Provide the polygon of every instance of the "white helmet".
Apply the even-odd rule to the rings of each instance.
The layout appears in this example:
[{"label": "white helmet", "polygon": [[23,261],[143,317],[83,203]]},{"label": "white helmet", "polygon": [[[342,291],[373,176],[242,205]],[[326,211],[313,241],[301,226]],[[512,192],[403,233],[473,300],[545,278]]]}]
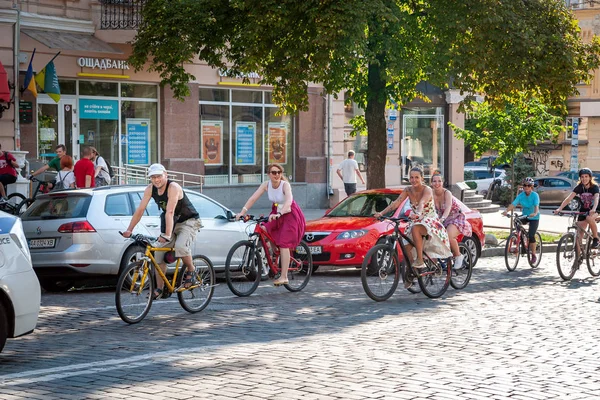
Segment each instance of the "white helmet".
[{"label": "white helmet", "polygon": [[165,167],[161,164],[157,163],[156,164],[152,164],[148,169],[148,177],[151,177],[157,175],[161,175],[165,173],[166,171]]}]

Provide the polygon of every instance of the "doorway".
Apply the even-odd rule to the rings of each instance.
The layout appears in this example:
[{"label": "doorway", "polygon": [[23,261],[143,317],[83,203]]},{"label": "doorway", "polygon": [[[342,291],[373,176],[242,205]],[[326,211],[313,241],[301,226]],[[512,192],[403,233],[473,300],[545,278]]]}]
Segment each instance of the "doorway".
[{"label": "doorway", "polygon": [[77,114],[76,102],[74,98],[63,98],[57,103],[48,97],[39,96],[37,103],[38,129],[37,143],[38,149],[38,158],[47,162],[56,157],[55,149],[58,144],[64,144],[67,149],[67,153],[73,157],[74,161],[79,159],[79,140]]}]

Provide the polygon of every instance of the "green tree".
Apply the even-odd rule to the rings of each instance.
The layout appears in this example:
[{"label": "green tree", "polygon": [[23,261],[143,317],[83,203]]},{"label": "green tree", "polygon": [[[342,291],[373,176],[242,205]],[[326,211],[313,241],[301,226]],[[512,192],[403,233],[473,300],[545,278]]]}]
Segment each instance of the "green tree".
[{"label": "green tree", "polygon": [[185,64],[199,59],[212,67],[227,69],[233,74],[256,72],[262,77],[261,83],[274,86],[273,99],[286,112],[292,113],[308,108],[307,82],[322,82],[326,92],[334,94],[346,89],[351,99],[364,109],[368,135],[368,187],[375,188],[385,186],[386,135],[385,108],[389,99],[403,105],[420,95],[415,86],[424,80],[445,89],[451,80],[453,87],[467,93],[484,93],[492,104],[514,93],[523,92],[550,104],[561,104],[575,92],[574,85],[589,78],[588,72],[598,66],[599,41],[583,44],[576,23],[562,0],[343,0],[149,0],[143,10],[143,23],[134,40],[130,62],[138,70],[150,62],[150,69],[160,73],[163,84],[171,85],[176,96],[182,98],[188,94],[188,82],[194,78],[185,68]]}]

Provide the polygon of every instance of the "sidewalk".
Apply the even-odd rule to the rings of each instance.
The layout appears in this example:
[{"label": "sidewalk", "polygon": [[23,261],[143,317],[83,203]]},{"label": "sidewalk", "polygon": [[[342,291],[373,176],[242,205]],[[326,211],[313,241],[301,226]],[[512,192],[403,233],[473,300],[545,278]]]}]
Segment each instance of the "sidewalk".
[{"label": "sidewalk", "polygon": [[[566,216],[559,216],[552,214],[552,210],[541,210],[540,222],[538,230],[545,232],[552,233],[562,234],[566,232],[569,225],[569,218]],[[506,229],[510,229],[510,218],[504,217],[501,212],[505,210],[494,213],[482,214],[483,224],[485,229],[497,228]]]}]

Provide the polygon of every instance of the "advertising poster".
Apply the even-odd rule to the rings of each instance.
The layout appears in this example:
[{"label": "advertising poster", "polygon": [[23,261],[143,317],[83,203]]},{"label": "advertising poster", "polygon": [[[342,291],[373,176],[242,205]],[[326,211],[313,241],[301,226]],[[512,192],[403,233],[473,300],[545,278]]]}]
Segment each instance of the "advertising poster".
[{"label": "advertising poster", "polygon": [[119,109],[117,100],[91,99],[80,99],[79,101],[80,119],[90,119],[113,120],[119,120],[118,108]]},{"label": "advertising poster", "polygon": [[256,165],[256,122],[236,122],[236,165]]},{"label": "advertising poster", "polygon": [[134,165],[146,165],[150,164],[150,119],[126,119],[127,142],[127,163]]},{"label": "advertising poster", "polygon": [[202,157],[204,159],[205,165],[222,165],[223,163],[222,151],[223,143],[223,121],[201,121],[201,135]]},{"label": "advertising poster", "polygon": [[287,139],[288,127],[287,123],[268,123],[268,162],[272,163],[287,164]]}]

